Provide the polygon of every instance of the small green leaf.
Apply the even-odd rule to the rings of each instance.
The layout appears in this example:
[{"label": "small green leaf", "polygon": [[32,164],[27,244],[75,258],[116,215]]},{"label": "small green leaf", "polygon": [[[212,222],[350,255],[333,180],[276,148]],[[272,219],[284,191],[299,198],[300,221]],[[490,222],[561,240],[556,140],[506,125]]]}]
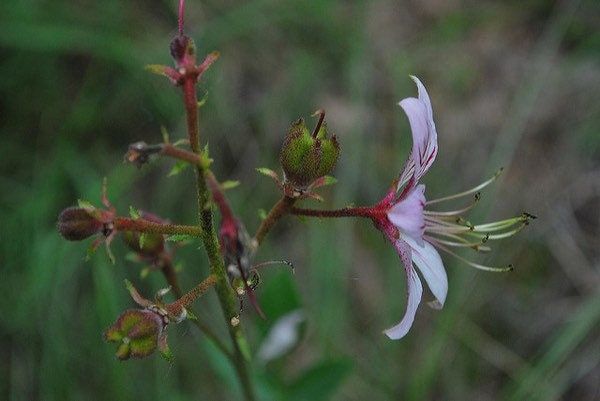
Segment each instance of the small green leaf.
[{"label": "small green leaf", "polygon": [[232,189],[240,185],[240,181],[226,180],[228,181],[225,181],[220,184],[222,189],[223,190],[227,190]]},{"label": "small green leaf", "polygon": [[153,64],[149,64],[151,65],[147,65],[143,68],[148,71],[155,74],[160,75],[165,75],[165,72],[168,67],[163,65]]},{"label": "small green leaf", "polygon": [[175,359],[168,345],[165,334],[163,336],[158,339],[158,347],[160,355],[166,360],[170,363],[172,363]]},{"label": "small green leaf", "polygon": [[85,261],[89,261],[94,254],[95,254],[97,250],[97,246],[95,242],[91,244],[90,245],[86,251]]},{"label": "small green leaf", "polygon": [[258,209],[258,215],[261,220],[265,220],[267,216],[267,212],[263,209],[261,208],[262,209]]},{"label": "small green leaf", "polygon": [[78,201],[78,205],[79,207],[84,209],[89,212],[93,211],[96,209],[93,205],[93,204],[88,201],[80,199]]},{"label": "small green leaf", "polygon": [[325,186],[332,185],[338,182],[338,181],[335,177],[327,175],[323,177],[324,179],[322,186]]},{"label": "small green leaf", "polygon": [[167,177],[171,177],[179,174],[187,168],[189,167],[189,163],[188,163],[184,161],[177,161],[176,163],[168,174]]},{"label": "small green leaf", "polygon": [[172,144],[175,147],[177,147],[182,145],[189,144],[189,140],[183,138],[178,140]]},{"label": "small green leaf", "polygon": [[208,142],[198,156],[200,156],[200,163],[201,167],[205,170],[209,168],[213,161],[214,160],[210,158],[209,153],[209,147]]},{"label": "small green leaf", "polygon": [[107,243],[105,247],[106,248],[106,252],[110,262],[114,265],[116,262],[115,256],[114,255],[111,250],[109,245]]},{"label": "small green leaf", "polygon": [[141,218],[141,214],[139,210],[132,206],[129,206],[129,211],[130,217],[137,220],[137,219]]},{"label": "small green leaf", "polygon": [[173,242],[181,242],[192,241],[196,238],[192,236],[187,234],[174,234],[166,237],[166,241]]},{"label": "small green leaf", "polygon": [[208,97],[208,91],[206,91],[202,98],[202,99],[197,102],[197,107],[200,108],[206,104]]},{"label": "small green leaf", "polygon": [[161,126],[160,128],[163,140],[164,143],[167,144],[171,141],[170,140],[169,134],[165,126]]},{"label": "small green leaf", "polygon": [[276,172],[268,168],[264,167],[259,167],[261,168],[256,168],[256,171],[268,177],[278,180],[279,178]]},{"label": "small green leaf", "polygon": [[140,249],[144,249],[144,245],[146,242],[146,241],[148,234],[146,233],[141,233],[139,237],[139,247]]},{"label": "small green leaf", "polygon": [[186,308],[187,315],[187,319],[197,321],[198,319],[198,318],[190,309]]}]

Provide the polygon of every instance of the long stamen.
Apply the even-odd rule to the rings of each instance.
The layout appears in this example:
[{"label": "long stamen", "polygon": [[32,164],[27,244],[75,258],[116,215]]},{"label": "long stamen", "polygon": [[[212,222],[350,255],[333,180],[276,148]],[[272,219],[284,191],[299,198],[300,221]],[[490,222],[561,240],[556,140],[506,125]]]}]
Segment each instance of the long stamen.
[{"label": "long stamen", "polygon": [[290,267],[292,271],[292,273],[295,273],[295,268],[292,262],[285,260],[275,260],[271,261],[268,261],[262,262],[251,267],[255,270],[262,267],[270,265],[282,264],[286,265]]},{"label": "long stamen", "polygon": [[450,217],[451,218],[463,214],[468,211],[475,207],[481,198],[481,192],[476,192],[474,199],[470,204],[463,208],[457,210],[444,212],[436,211],[424,211],[424,215],[438,218],[442,219]]},{"label": "long stamen", "polygon": [[516,234],[522,230],[528,224],[522,224],[522,225],[513,230],[509,231],[499,234],[484,234],[472,232],[467,233],[464,235],[481,238],[485,237],[489,240],[497,240],[507,238],[512,236]]},{"label": "long stamen", "polygon": [[465,263],[477,269],[485,271],[494,272],[506,272],[514,270],[514,268],[511,264],[506,267],[496,267],[483,265],[476,263],[470,261],[464,258],[453,252],[444,246],[436,242],[436,247],[441,250],[455,257]]},{"label": "long stamen", "polygon": [[469,248],[474,250],[478,252],[488,252],[492,249],[488,246],[482,245],[486,242],[483,240],[476,242],[469,242],[461,238],[460,239],[462,240],[457,242],[453,241],[449,241],[434,237],[428,236],[427,235],[423,237],[429,242],[433,242],[449,246],[463,248]]},{"label": "long stamen", "polygon": [[484,224],[476,225],[474,227],[474,231],[481,232],[489,232],[500,231],[508,228],[520,223],[525,225],[529,225],[529,220],[536,217],[526,213],[523,213],[521,216],[496,222]]},{"label": "long stamen", "polygon": [[448,196],[432,200],[427,201],[426,204],[428,205],[445,201],[459,198],[478,192],[493,182],[499,177],[503,170],[501,167],[491,178],[475,187],[463,192]]}]

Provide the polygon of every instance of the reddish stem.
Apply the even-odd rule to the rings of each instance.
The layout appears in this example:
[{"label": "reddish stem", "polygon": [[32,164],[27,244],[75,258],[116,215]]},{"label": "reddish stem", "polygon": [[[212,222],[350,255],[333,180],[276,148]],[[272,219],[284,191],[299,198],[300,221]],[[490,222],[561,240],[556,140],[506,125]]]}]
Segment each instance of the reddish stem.
[{"label": "reddish stem", "polygon": [[186,0],[180,0],[179,3],[178,23],[179,32],[179,36],[183,36],[184,22],[185,1]]},{"label": "reddish stem", "polygon": [[353,208],[349,207],[335,210],[322,210],[308,209],[293,207],[290,212],[295,215],[316,217],[323,218],[330,218],[353,217],[374,218],[385,213],[385,211],[375,207],[357,207]]},{"label": "reddish stem", "polygon": [[197,154],[200,152],[199,145],[199,130],[197,108],[196,79],[191,76],[187,76],[183,83],[183,89],[184,101],[186,112],[187,131],[189,136],[190,146],[193,152]]},{"label": "reddish stem", "polygon": [[205,173],[206,182],[208,187],[211,192],[214,201],[218,207],[221,214],[222,220],[234,220],[233,212],[224,194],[221,189],[220,183],[219,183],[214,175],[211,171],[207,170]]},{"label": "reddish stem", "polygon": [[170,144],[163,144],[162,147],[161,154],[180,160],[182,160],[196,166],[200,164],[200,157],[198,154],[188,151],[184,149],[178,148]]},{"label": "reddish stem", "polygon": [[217,278],[215,274],[211,274],[204,280],[173,303],[186,308],[188,307],[209,289],[217,283]]},{"label": "reddish stem", "polygon": [[116,217],[113,222],[114,228],[118,231],[131,231],[145,233],[163,234],[168,235],[183,234],[198,237],[202,235],[202,230],[197,226],[192,226],[169,224],[164,224],[152,222],[142,219],[135,219],[120,217]]},{"label": "reddish stem", "polygon": [[297,200],[297,198],[287,197],[289,196],[283,196],[273,207],[270,211],[267,216],[262,222],[255,235],[255,239],[259,245],[260,244],[273,226],[286,214],[292,210],[294,204]]}]

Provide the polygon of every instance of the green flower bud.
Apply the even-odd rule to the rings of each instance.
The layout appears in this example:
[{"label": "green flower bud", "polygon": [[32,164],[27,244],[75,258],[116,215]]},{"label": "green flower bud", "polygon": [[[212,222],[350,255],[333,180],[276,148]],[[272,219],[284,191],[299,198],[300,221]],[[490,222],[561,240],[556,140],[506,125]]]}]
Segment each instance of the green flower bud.
[{"label": "green flower bud", "polygon": [[280,162],[285,174],[285,180],[295,189],[301,191],[306,190],[309,185],[319,178],[328,174],[333,170],[339,156],[340,148],[335,135],[329,138],[326,124],[322,122],[325,114],[321,112],[321,117],[314,132],[311,134],[306,127],[303,120],[301,119],[293,123],[290,128],[283,144],[280,155]]}]

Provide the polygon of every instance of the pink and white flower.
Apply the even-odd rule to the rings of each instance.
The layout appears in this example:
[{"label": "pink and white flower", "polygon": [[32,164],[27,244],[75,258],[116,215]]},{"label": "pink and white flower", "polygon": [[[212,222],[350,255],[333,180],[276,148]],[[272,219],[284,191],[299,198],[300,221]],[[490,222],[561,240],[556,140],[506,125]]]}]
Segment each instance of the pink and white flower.
[{"label": "pink and white flower", "polygon": [[[437,135],[430,98],[424,86],[418,78],[411,76],[418,88],[418,98],[410,97],[399,102],[407,116],[411,127],[413,143],[412,150],[398,179],[382,201],[370,209],[369,216],[395,248],[404,267],[407,279],[407,305],[405,314],[401,321],[383,332],[391,339],[399,339],[407,334],[413,323],[417,309],[422,297],[423,287],[419,273],[427,284],[435,299],[429,306],[439,309],[443,307],[448,291],[448,281],[443,262],[436,248],[446,251],[476,268],[493,271],[510,271],[513,267],[499,268],[480,265],[464,259],[448,249],[450,246],[471,248],[477,251],[489,251],[489,247],[482,245],[489,240],[504,238],[514,234],[525,226],[532,215],[526,214],[507,220],[474,226],[459,216],[474,206],[480,197],[479,190],[491,183],[497,176],[470,190],[451,196],[427,202],[425,196],[425,185],[418,183],[434,162],[438,151]],[[444,212],[425,211],[425,205],[467,196],[475,194],[472,204],[459,210]]]}]

